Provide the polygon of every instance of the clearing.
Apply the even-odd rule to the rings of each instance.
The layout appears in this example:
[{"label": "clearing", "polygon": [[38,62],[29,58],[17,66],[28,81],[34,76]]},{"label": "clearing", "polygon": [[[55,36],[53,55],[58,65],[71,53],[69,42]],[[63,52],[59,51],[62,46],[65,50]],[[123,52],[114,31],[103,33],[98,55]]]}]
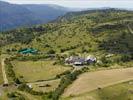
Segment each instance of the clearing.
[{"label": "clearing", "polygon": [[14,67],[14,70],[16,74],[19,78],[21,78],[27,82],[33,82],[47,80],[54,79],[56,75],[62,73],[67,70],[69,70],[72,68],[70,67],[65,67],[61,65],[56,65],[52,64],[55,62],[53,61],[49,61],[49,60],[47,61],[13,61],[12,63]]},{"label": "clearing", "polygon": [[93,72],[88,72],[83,74],[79,76],[77,80],[73,82],[73,84],[68,87],[65,91],[63,95],[65,97],[67,97],[71,95],[77,95],[81,94],[94,90],[98,88],[102,88],[115,84],[125,81],[132,80],[133,78],[133,67],[130,68],[120,69],[105,70]]}]

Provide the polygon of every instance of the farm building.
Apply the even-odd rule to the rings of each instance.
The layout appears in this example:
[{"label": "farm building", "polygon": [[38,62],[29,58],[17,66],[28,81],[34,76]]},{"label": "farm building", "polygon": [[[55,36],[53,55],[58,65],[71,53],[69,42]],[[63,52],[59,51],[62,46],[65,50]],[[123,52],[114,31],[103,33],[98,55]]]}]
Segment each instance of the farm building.
[{"label": "farm building", "polygon": [[18,51],[18,53],[25,54],[36,54],[38,51],[36,49],[30,48],[24,48],[26,49],[22,49]]},{"label": "farm building", "polygon": [[70,57],[65,59],[65,63],[72,65],[83,65],[85,61],[85,59],[77,56],[70,56]]},{"label": "farm building", "polygon": [[71,56],[67,58],[66,57],[65,62],[66,64],[79,66],[82,65],[93,63],[95,63],[97,59],[95,58],[97,57],[91,56],[86,57],[88,58],[84,58],[77,56]]}]

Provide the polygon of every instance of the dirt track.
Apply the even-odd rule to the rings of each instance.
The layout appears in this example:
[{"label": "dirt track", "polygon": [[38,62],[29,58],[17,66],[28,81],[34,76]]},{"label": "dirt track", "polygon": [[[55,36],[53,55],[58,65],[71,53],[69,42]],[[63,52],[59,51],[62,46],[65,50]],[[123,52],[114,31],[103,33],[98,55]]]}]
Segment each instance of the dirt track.
[{"label": "dirt track", "polygon": [[118,69],[106,70],[94,72],[88,72],[83,74],[79,76],[77,80],[73,82],[73,84],[68,87],[65,91],[63,95],[65,97],[72,95],[76,95],[85,93],[96,89],[100,87],[101,88],[109,86],[115,84],[126,81],[131,80],[133,80],[133,66],[132,68]]},{"label": "dirt track", "polygon": [[8,81],[5,70],[5,62],[4,64],[5,59],[2,59],[1,62],[2,68],[2,72],[3,76],[4,84],[8,84]]}]

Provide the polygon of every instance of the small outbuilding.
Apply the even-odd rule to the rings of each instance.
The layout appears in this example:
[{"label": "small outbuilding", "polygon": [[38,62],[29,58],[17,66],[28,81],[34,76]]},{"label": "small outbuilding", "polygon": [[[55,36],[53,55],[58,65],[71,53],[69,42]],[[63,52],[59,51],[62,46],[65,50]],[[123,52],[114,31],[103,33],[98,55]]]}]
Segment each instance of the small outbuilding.
[{"label": "small outbuilding", "polygon": [[96,62],[97,59],[95,59],[97,58],[91,55],[89,55],[86,59],[85,61],[88,63],[92,63]]},{"label": "small outbuilding", "polygon": [[30,48],[26,48],[19,50],[18,53],[25,54],[36,54],[38,51],[36,49]]}]

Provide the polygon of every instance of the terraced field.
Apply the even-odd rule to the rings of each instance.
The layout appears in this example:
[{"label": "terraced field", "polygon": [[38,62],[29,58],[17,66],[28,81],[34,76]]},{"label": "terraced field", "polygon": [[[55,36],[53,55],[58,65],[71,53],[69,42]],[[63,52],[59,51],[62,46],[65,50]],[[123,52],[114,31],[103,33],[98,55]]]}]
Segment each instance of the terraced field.
[{"label": "terraced field", "polygon": [[133,79],[133,67],[129,68],[121,69],[118,69],[106,70],[94,72],[88,72],[83,74],[79,76],[77,80],[73,82],[73,84],[68,87],[65,91],[63,95],[65,97],[67,97],[71,95],[77,95],[81,94],[94,90],[98,88],[102,88],[115,84],[125,81],[127,81]]}]

